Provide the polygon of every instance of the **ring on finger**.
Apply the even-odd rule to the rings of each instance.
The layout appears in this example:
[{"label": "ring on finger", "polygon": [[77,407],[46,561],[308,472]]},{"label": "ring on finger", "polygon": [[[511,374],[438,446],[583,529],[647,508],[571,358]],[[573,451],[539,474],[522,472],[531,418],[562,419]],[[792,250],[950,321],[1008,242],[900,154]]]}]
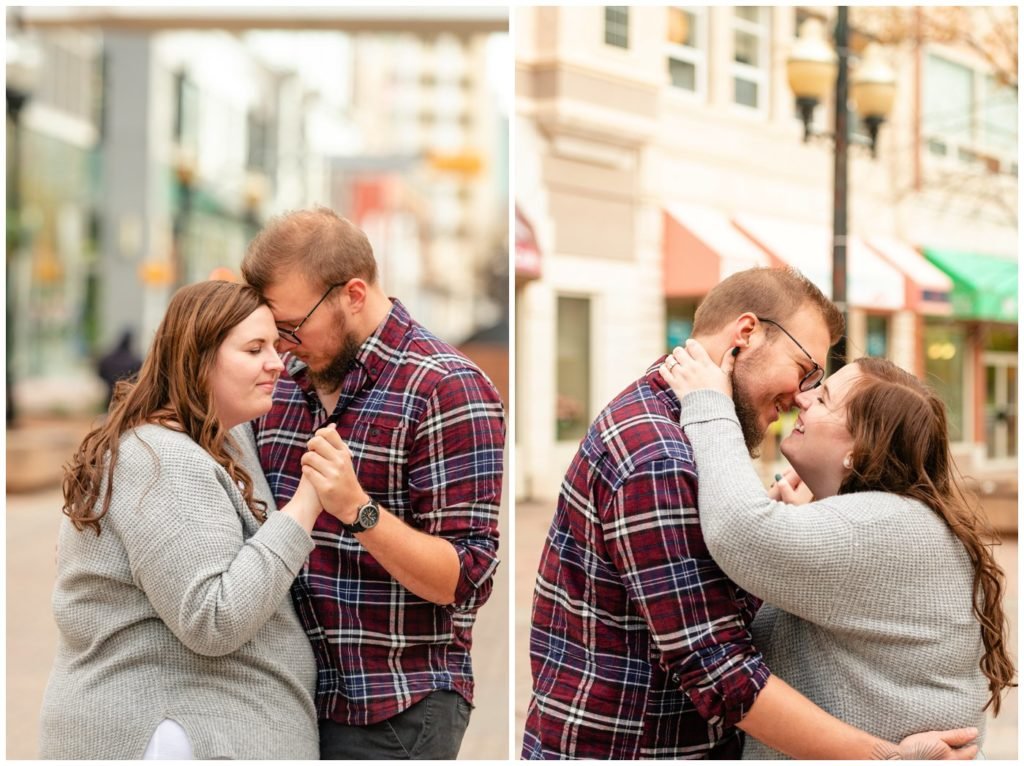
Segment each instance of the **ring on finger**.
[{"label": "ring on finger", "polygon": [[666,362],[666,366],[667,370],[671,371],[679,362],[674,356],[670,356]]}]

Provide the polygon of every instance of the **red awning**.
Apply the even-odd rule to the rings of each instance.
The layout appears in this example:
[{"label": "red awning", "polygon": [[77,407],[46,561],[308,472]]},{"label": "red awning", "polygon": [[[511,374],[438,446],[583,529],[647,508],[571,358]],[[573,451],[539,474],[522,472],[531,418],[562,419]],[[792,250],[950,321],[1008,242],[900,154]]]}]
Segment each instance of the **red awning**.
[{"label": "red awning", "polygon": [[515,210],[515,274],[517,279],[538,279],[541,275],[541,254],[534,230],[531,224],[516,203]]},{"label": "red awning", "polygon": [[753,267],[771,265],[767,254],[736,229],[724,212],[714,208],[688,203],[670,203],[663,212],[663,282],[665,297],[703,297],[717,284],[735,272]]},{"label": "red awning", "polygon": [[[774,258],[799,270],[830,298],[832,294],[832,232],[827,226],[745,214],[734,216],[733,221],[748,237],[763,248]],[[847,304],[858,308],[896,311],[907,307],[906,279],[903,273],[881,257],[857,235],[847,235]]]},{"label": "red awning", "polygon": [[901,271],[906,277],[907,294],[906,299],[907,307],[921,314],[940,316],[952,315],[951,293],[954,287],[951,278],[928,261],[915,249],[908,244],[895,238],[878,236],[867,238],[867,244],[887,261]]}]

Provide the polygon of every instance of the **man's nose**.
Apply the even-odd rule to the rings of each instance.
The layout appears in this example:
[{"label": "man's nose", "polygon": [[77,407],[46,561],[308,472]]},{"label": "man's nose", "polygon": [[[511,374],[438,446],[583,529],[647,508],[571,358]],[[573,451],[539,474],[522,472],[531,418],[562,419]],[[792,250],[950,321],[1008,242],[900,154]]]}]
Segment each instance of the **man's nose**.
[{"label": "man's nose", "polygon": [[281,336],[280,335],[275,343],[275,349],[279,354],[291,350],[299,345],[293,341]]}]

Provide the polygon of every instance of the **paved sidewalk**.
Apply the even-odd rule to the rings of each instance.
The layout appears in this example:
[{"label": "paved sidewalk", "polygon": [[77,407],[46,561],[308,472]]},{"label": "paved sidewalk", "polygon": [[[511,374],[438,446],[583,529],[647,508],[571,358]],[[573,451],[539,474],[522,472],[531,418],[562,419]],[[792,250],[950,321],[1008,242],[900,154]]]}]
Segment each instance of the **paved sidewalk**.
[{"label": "paved sidewalk", "polygon": [[[553,500],[546,502],[516,502],[516,509],[515,657],[515,736],[516,758],[521,750],[523,728],[530,692],[529,645],[529,623],[533,588],[541,551],[556,506]],[[988,759],[1015,760],[1017,756],[1017,734],[1018,690],[1013,689],[1005,696],[1000,716],[995,719],[989,718],[985,754]],[[1004,604],[1010,624],[1010,647],[1018,647],[1018,539],[1014,536],[1003,536],[1002,544],[995,549],[996,558],[1008,574]]]}]

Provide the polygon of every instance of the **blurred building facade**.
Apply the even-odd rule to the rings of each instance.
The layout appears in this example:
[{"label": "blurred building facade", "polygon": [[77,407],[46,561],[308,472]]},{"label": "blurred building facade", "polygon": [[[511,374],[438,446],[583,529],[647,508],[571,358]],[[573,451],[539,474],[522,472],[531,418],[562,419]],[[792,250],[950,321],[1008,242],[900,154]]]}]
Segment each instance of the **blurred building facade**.
[{"label": "blurred building facade", "polygon": [[[204,25],[202,9],[188,11],[188,23],[119,8],[115,19],[79,21],[75,9],[22,9],[20,21],[38,50],[37,80],[22,115],[14,174],[21,244],[8,262],[13,386],[26,408],[77,409],[73,394],[78,382],[91,391],[93,361],[126,330],[133,330],[143,353],[176,287],[213,276],[235,279],[247,243],[271,214],[322,203],[364,226],[381,264],[385,289],[405,300],[416,317],[455,344],[499,320],[507,308],[507,295],[485,289],[495,262],[507,263],[507,170],[508,116],[489,76],[497,21],[468,9],[402,25],[398,9],[372,14],[324,10],[327,30],[277,29],[273,9],[231,15],[230,9],[208,9],[218,22]],[[437,110],[436,129],[411,135],[402,119],[412,103]],[[431,126],[414,106],[413,125]],[[69,402],[49,402],[68,393]]]},{"label": "blurred building facade", "polygon": [[[751,265],[794,265],[831,294],[832,142],[801,143],[803,129],[786,81],[785,60],[800,23],[811,16],[832,23],[833,7],[602,7],[516,8],[516,258],[517,492],[520,497],[552,498],[585,429],[600,409],[659,356],[688,336],[695,308],[710,288],[728,274]],[[897,106],[882,130],[877,159],[851,150],[849,174],[848,355],[885,355],[938,387],[949,405],[955,449],[966,471],[1011,466],[1016,462],[1017,240],[1016,67],[1011,88],[998,82],[991,60],[955,40],[893,46],[888,52],[898,80]],[[855,51],[872,38],[868,16],[853,16]],[[830,130],[832,107],[826,104],[815,115],[819,129]],[[979,24],[988,18],[987,8],[976,10]]]}]

